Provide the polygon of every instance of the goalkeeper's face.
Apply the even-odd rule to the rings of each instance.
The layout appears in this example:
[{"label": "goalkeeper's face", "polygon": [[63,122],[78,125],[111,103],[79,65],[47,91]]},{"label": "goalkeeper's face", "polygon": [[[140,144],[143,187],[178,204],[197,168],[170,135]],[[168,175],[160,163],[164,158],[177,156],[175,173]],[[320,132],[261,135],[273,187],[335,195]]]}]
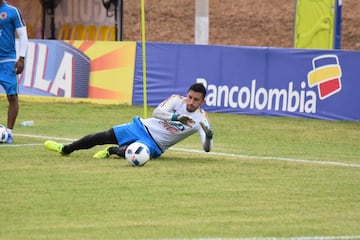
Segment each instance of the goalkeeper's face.
[{"label": "goalkeeper's face", "polygon": [[193,112],[197,110],[201,105],[205,103],[205,100],[203,94],[199,92],[196,92],[192,90],[191,90],[187,93],[186,98],[186,107],[188,112]]}]

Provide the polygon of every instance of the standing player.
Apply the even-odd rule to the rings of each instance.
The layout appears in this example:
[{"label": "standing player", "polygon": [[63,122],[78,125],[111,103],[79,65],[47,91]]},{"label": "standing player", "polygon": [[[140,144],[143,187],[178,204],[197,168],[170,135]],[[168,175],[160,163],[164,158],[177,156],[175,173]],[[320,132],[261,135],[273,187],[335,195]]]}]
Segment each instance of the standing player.
[{"label": "standing player", "polygon": [[[18,83],[17,74],[21,74],[24,68],[24,63],[28,42],[28,38],[25,23],[22,17],[20,10],[17,8],[8,4],[5,0],[0,0],[0,83],[6,92],[8,103],[7,125],[8,137],[7,143],[13,143],[13,138],[12,131],[14,127],[19,110],[18,97]],[[19,52],[19,58],[16,60],[15,35],[16,32],[18,34],[20,47]]]},{"label": "standing player", "polygon": [[151,158],[157,158],[166,150],[173,145],[183,140],[196,132],[200,134],[201,143],[205,152],[210,152],[213,142],[213,131],[209,123],[207,113],[199,107],[205,103],[206,89],[201,83],[196,83],[191,85],[185,97],[176,94],[171,96],[160,104],[154,111],[151,118],[144,119],[137,117],[133,118],[133,122],[116,126],[106,131],[88,135],[65,146],[61,144],[49,140],[44,143],[45,147],[49,150],[61,153],[63,155],[69,154],[76,150],[92,148],[97,145],[112,144],[117,144],[117,146],[109,147],[104,150],[97,152],[93,158],[108,158],[110,155],[115,154],[123,158],[125,157],[125,151],[128,145],[134,142],[140,142],[148,146]]}]

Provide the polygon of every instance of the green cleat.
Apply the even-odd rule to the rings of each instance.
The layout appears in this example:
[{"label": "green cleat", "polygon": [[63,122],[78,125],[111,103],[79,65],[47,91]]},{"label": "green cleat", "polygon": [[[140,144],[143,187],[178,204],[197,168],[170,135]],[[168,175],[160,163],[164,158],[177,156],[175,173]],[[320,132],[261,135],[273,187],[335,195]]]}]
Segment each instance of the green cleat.
[{"label": "green cleat", "polygon": [[68,154],[64,154],[62,150],[63,148],[63,144],[58,143],[54,141],[48,140],[44,142],[44,144],[45,148],[46,148],[51,151],[57,152],[63,155],[67,155]]},{"label": "green cleat", "polygon": [[110,155],[109,151],[110,147],[107,147],[106,149],[99,151],[93,155],[93,158],[101,159],[105,158],[109,158],[110,156]]}]

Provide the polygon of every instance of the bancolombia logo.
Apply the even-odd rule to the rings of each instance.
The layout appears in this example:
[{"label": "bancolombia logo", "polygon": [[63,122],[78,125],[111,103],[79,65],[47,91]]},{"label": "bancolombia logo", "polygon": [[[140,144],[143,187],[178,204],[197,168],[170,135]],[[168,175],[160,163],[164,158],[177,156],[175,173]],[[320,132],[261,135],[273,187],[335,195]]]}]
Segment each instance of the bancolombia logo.
[{"label": "bancolombia logo", "polygon": [[[290,112],[310,113],[312,114],[316,113],[317,93],[314,91],[306,89],[307,85],[305,81],[301,81],[300,91],[294,89],[294,82],[289,82],[287,89],[280,89],[274,88],[270,89],[262,88],[257,88],[257,80],[252,80],[250,88],[246,86],[241,87],[237,86],[229,87],[225,85],[221,86],[212,85],[208,85],[207,80],[203,78],[197,78],[197,82],[204,84],[208,91],[206,102],[208,106],[219,107],[225,107],[245,109],[268,110]],[[341,90],[341,69],[337,55],[323,55],[314,58],[312,61],[313,68],[308,74],[308,83],[309,87],[317,86],[320,100],[323,100]]]},{"label": "bancolombia logo", "polygon": [[318,86],[318,91],[319,97],[322,101],[327,98],[340,91],[342,87],[341,84],[341,80],[342,72],[341,67],[339,63],[338,57],[335,55],[322,55],[317,57],[312,60],[313,70],[308,73],[308,83],[310,87]]},{"label": "bancolombia logo", "polygon": [[212,85],[208,85],[207,80],[203,78],[198,78],[196,82],[204,84],[208,91],[206,102],[208,106],[219,107],[225,107],[246,109],[267,110],[295,112],[316,113],[316,100],[317,94],[313,91],[305,91],[306,86],[306,82],[301,82],[301,91],[294,90],[294,83],[289,81],[288,89],[279,89],[275,88],[273,89],[257,88],[256,85],[257,81],[252,79],[251,88],[244,86],[240,88],[239,86],[234,86],[230,88],[226,85],[220,86]]}]

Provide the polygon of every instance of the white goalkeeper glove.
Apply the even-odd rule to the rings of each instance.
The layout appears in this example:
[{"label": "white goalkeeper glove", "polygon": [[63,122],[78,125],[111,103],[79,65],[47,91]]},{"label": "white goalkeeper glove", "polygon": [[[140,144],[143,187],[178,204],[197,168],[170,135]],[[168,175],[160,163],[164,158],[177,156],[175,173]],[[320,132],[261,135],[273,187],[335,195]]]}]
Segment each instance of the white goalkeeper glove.
[{"label": "white goalkeeper glove", "polygon": [[206,118],[205,118],[199,122],[200,125],[204,131],[206,135],[206,138],[210,140],[213,138],[213,131],[211,127],[209,122],[208,122]]},{"label": "white goalkeeper glove", "polygon": [[173,121],[178,121],[190,127],[195,123],[193,119],[189,116],[182,114],[174,114],[173,113],[171,121],[172,120]]}]

